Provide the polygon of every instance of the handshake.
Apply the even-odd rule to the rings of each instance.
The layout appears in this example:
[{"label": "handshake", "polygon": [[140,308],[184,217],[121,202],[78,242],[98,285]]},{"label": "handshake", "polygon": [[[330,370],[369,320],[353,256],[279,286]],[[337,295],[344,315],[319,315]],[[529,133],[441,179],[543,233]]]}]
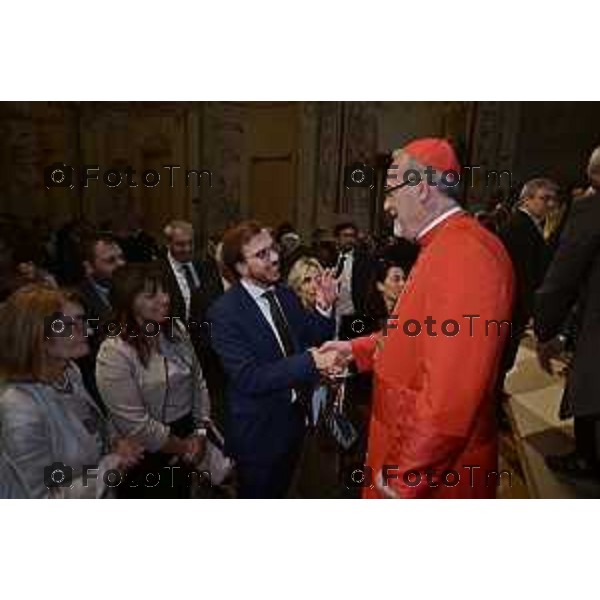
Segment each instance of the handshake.
[{"label": "handshake", "polygon": [[349,364],[353,359],[352,349],[350,341],[331,341],[324,343],[320,348],[313,348],[309,350],[314,361],[315,365],[321,376],[327,379],[333,379],[343,373]]}]

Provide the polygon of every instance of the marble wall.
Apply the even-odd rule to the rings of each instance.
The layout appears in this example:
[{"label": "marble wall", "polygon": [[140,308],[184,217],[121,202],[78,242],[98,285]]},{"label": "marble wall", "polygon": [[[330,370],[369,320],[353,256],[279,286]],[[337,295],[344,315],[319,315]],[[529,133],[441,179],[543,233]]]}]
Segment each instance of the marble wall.
[{"label": "marble wall", "polygon": [[[348,217],[367,229],[373,219],[373,200],[367,188],[346,189],[343,182],[344,166],[356,161],[374,164],[378,156],[414,137],[424,135],[464,135],[466,103],[406,102],[99,102],[67,103],[0,103],[0,194],[2,210],[24,216],[39,216],[60,222],[80,214],[97,223],[113,218],[137,217],[151,231],[157,234],[168,217],[192,218],[202,241],[236,221],[258,214],[267,221],[271,205],[274,220],[290,219],[305,235],[317,227],[329,228]],[[123,167],[130,164],[138,171],[174,163],[186,168],[203,168],[212,171],[212,187],[111,188],[93,183],[86,189],[45,188],[42,168],[53,161]]]},{"label": "marble wall", "polygon": [[[75,217],[84,217],[97,224],[135,216],[146,228],[155,233],[160,232],[167,214],[190,219],[194,187],[175,171],[172,183],[163,165],[178,165],[183,170],[194,168],[190,156],[191,116],[194,107],[188,103],[123,102],[119,103],[74,102],[54,103],[37,102],[27,103],[0,103],[0,186],[1,210],[25,218],[44,218],[54,225]],[[70,186],[49,188],[44,179],[44,168],[54,163],[60,163],[79,168],[84,165],[99,165],[98,174],[100,181],[105,170],[114,167],[123,172],[129,165],[135,172],[132,179],[136,186],[119,185],[110,187],[92,179],[85,187],[75,175]],[[161,175],[157,186],[144,186],[139,178],[146,169],[154,169]]]}]

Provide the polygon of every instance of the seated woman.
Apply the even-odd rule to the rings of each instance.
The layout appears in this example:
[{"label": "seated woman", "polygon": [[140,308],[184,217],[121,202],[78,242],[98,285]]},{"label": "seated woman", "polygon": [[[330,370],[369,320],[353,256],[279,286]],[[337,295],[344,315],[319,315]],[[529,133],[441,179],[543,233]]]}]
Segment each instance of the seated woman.
[{"label": "seated woman", "polygon": [[119,430],[139,440],[143,445],[146,453],[143,461],[130,472],[130,484],[119,489],[120,497],[189,497],[193,479],[191,465],[201,459],[205,448],[205,429],[210,420],[210,400],[205,380],[188,334],[179,320],[169,318],[169,298],[160,268],[151,263],[126,265],[114,272],[111,294],[115,329],[100,346],[96,366],[96,374],[98,389],[113,421]]},{"label": "seated woman", "polygon": [[[80,372],[73,361],[87,353],[88,348],[83,325],[83,309],[76,296],[42,285],[32,285],[20,289],[11,295],[0,309],[0,377],[3,387],[0,397],[0,449],[2,457],[0,497],[42,498],[47,497],[96,497],[106,490],[104,474],[108,475],[108,469],[125,469],[135,463],[141,455],[141,446],[132,440],[117,440],[112,446],[112,454],[108,454],[109,444],[109,426],[84,388]],[[67,334],[72,326],[71,335],[53,335],[49,318],[63,320]],[[60,332],[62,323],[54,321],[54,332]],[[115,479],[107,479],[110,485]]]}]

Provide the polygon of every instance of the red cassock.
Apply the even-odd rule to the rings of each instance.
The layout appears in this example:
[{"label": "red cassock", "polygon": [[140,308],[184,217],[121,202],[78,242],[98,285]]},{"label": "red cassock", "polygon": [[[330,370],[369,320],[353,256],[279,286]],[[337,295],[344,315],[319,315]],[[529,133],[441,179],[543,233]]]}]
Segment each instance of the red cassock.
[{"label": "red cassock", "polygon": [[[421,252],[398,301],[385,332],[352,341],[353,351],[359,371],[374,370],[374,394],[366,464],[371,467],[374,484],[385,471],[386,491],[403,498],[494,498],[496,493],[498,449],[497,444],[495,384],[502,352],[510,331],[514,278],[511,262],[499,239],[465,213],[448,216],[420,239]],[[384,496],[377,485],[365,488],[364,497],[377,498]]]}]

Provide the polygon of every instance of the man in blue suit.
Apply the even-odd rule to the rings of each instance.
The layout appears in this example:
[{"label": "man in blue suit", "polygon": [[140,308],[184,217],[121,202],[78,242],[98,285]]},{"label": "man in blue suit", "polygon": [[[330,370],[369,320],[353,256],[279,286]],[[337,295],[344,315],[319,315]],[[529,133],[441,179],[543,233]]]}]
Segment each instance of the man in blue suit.
[{"label": "man in blue suit", "polygon": [[228,379],[227,390],[226,449],[236,461],[239,480],[239,496],[247,498],[274,498],[285,497],[293,475],[303,440],[312,389],[322,375],[335,370],[335,355],[321,352],[315,348],[334,336],[334,321],[331,317],[331,306],[337,293],[332,274],[326,274],[321,284],[318,312],[310,313],[305,311],[294,293],[279,283],[279,253],[268,230],[256,221],[247,221],[226,232],[223,240],[222,257],[225,266],[236,280],[235,284],[211,306],[208,314],[212,345],[220,357]]}]

